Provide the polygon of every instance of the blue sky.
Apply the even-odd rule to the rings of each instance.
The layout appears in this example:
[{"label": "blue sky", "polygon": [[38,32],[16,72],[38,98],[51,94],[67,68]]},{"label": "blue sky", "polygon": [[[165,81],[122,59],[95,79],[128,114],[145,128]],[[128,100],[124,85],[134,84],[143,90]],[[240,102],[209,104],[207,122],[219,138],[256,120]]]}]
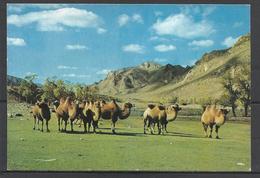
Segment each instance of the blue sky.
[{"label": "blue sky", "polygon": [[153,61],[162,64],[183,65],[181,66],[192,65],[205,53],[217,49],[223,49],[231,46],[237,39],[240,36],[250,32],[250,5],[169,5],[127,5],[83,4],[79,5],[73,4],[26,4],[9,4],[8,9],[7,20],[8,24],[7,28],[8,32],[7,36],[8,74],[21,77],[34,73],[38,75],[37,82],[43,82],[46,78],[55,76],[61,79],[75,83],[81,83],[90,84],[105,78],[107,72],[125,67],[134,66],[138,65],[146,61]]}]

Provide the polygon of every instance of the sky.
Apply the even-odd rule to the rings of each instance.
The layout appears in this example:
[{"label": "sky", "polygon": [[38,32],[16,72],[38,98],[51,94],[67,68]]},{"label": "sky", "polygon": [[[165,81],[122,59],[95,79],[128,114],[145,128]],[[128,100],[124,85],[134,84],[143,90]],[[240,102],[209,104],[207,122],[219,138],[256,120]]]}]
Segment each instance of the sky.
[{"label": "sky", "polygon": [[250,32],[250,5],[186,5],[179,5],[169,4],[161,5],[151,4],[149,5],[121,4],[27,4],[8,4],[7,13],[7,54],[8,74],[19,77],[24,77],[31,74],[37,74],[36,82],[41,83],[48,77],[53,77],[74,83],[78,83],[91,84],[105,78],[106,74],[111,71],[127,67],[137,66],[147,61],[152,61],[163,65],[167,64],[187,66],[193,65],[204,53],[219,49],[224,49],[232,46],[240,36]]}]

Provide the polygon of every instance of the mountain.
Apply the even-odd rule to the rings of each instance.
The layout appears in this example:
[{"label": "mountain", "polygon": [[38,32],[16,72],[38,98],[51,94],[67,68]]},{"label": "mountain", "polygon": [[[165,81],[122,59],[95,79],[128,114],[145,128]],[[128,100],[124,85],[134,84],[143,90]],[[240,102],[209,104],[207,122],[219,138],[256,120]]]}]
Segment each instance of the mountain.
[{"label": "mountain", "polygon": [[181,100],[187,102],[199,101],[208,98],[216,99],[222,95],[224,90],[221,82],[223,74],[227,72],[232,73],[235,64],[243,67],[250,64],[250,34],[247,35],[241,36],[238,40],[232,47],[225,49],[211,51],[213,52],[206,53],[191,67],[184,67],[177,65],[168,64],[164,66],[153,62],[146,62],[136,67],[132,67],[110,72],[105,79],[94,85],[99,88],[100,93],[119,97],[125,100],[133,100],[133,102],[168,102],[177,96]]},{"label": "mountain", "polygon": [[9,75],[7,75],[7,86],[19,86],[20,84],[24,79]]},{"label": "mountain", "polygon": [[135,92],[137,90],[153,84],[164,85],[172,81],[177,81],[191,68],[189,67],[185,68],[178,65],[174,66],[170,64],[163,66],[159,64],[152,62],[146,62],[136,67],[125,68],[120,70],[115,71],[111,71],[104,80],[100,81],[97,85],[100,90],[102,94],[111,94],[115,95],[119,93],[123,94]]}]

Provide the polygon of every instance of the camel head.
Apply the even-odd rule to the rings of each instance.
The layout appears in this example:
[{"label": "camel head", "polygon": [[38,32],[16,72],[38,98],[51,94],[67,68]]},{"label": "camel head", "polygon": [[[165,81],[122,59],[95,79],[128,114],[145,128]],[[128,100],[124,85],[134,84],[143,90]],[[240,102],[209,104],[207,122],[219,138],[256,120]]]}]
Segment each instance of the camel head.
[{"label": "camel head", "polygon": [[174,104],[169,106],[166,108],[167,117],[167,121],[169,122],[174,121],[177,117],[178,112],[182,109],[178,104]]},{"label": "camel head", "polygon": [[229,111],[230,110],[224,109],[220,109],[220,117],[223,117],[226,122],[227,119],[227,115]]},{"label": "camel head", "polygon": [[122,108],[119,113],[119,117],[120,119],[124,119],[128,118],[131,112],[131,109],[133,106],[134,105],[129,102],[125,103],[124,103]]},{"label": "camel head", "polygon": [[171,105],[171,106],[174,110],[178,112],[178,111],[182,110],[181,106],[180,108],[178,104],[173,104],[175,105]]}]

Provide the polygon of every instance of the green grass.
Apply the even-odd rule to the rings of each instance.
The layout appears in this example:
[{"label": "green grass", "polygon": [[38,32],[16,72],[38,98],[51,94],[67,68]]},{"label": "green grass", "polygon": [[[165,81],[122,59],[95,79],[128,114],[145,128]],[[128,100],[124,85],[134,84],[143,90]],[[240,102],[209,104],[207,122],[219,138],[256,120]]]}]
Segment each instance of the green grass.
[{"label": "green grass", "polygon": [[[110,129],[110,123],[106,121],[102,121],[99,128],[102,133],[96,134],[81,134],[82,128],[75,127],[76,133],[58,133],[57,128],[56,119],[53,115],[50,125],[51,133],[36,131],[32,130],[32,118],[25,116],[12,119],[8,119],[8,170],[75,170],[79,171],[98,170],[134,171],[138,170],[153,171],[249,171],[250,166],[250,124],[246,123],[241,123],[227,122],[220,130],[220,140],[204,138],[202,128],[199,121],[193,121],[177,120],[169,125],[169,133],[165,135],[143,135],[142,120],[137,117],[131,117],[126,120],[119,120],[117,124],[117,135],[112,135]],[[237,163],[243,163],[244,165],[237,165]]]}]

